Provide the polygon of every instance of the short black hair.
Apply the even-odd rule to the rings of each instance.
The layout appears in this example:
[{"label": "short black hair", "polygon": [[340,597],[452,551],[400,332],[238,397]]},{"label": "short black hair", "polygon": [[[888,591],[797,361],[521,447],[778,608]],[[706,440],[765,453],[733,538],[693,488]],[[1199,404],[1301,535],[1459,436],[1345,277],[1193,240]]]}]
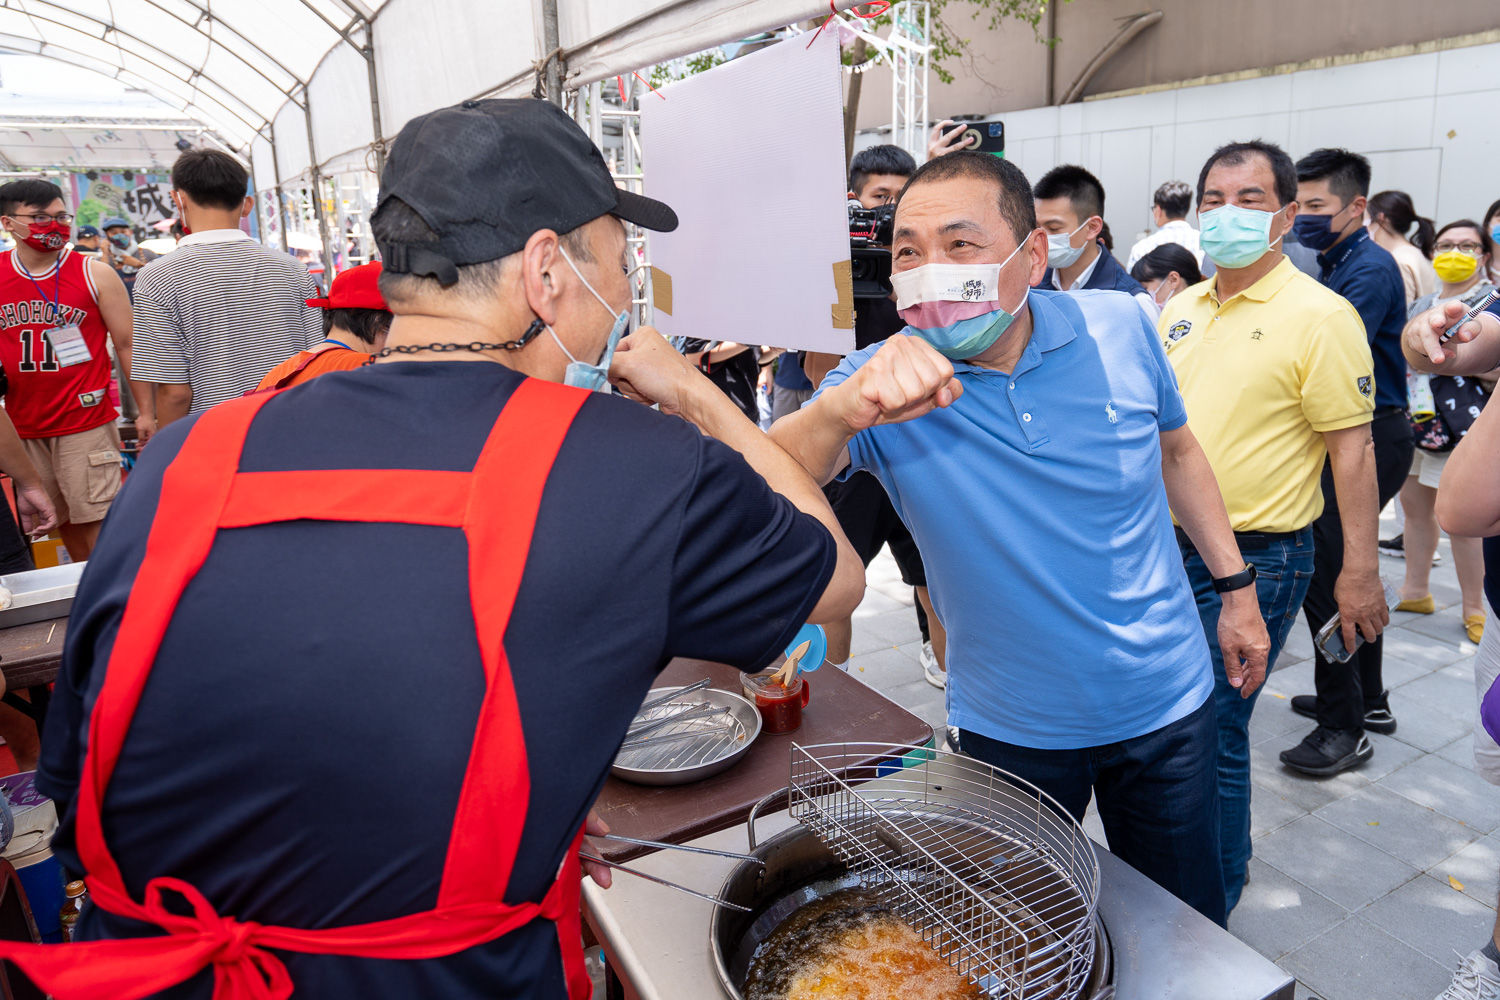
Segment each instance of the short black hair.
[{"label": "short black hair", "polygon": [[1172,180],[1159,185],[1153,196],[1153,204],[1160,209],[1169,220],[1185,219],[1192,204],[1193,190],[1186,182],[1179,180]]},{"label": "short black hair", "polygon": [[1054,168],[1042,176],[1035,184],[1032,194],[1037,201],[1066,197],[1080,221],[1095,216],[1103,217],[1105,200],[1105,193],[1102,185],[1095,175],[1080,166],[1066,164]]},{"label": "short black hair", "polygon": [[323,331],[325,338],[335,331],[343,331],[351,333],[367,344],[373,345],[380,334],[388,331],[393,318],[393,314],[385,310],[358,308],[324,309],[323,324]]},{"label": "short black hair", "polygon": [[1140,258],[1129,274],[1138,282],[1163,279],[1175,271],[1190,285],[1200,283],[1203,279],[1195,255],[1177,243],[1164,243]]},{"label": "short black hair", "polygon": [[174,189],[182,191],[196,204],[206,208],[229,210],[239,209],[247,195],[249,173],[238,160],[223,151],[211,149],[200,149],[185,152],[178,157],[171,170],[171,178]]},{"label": "short black hair", "polygon": [[1275,193],[1281,206],[1295,202],[1297,195],[1297,171],[1290,157],[1279,145],[1258,139],[1230,143],[1216,149],[1206,161],[1198,179],[1196,191],[1197,200],[1201,206],[1205,190],[1207,177],[1211,169],[1220,163],[1228,165],[1239,165],[1245,163],[1254,155],[1267,159],[1273,173]]},{"label": "short black hair", "polygon": [[1357,197],[1368,196],[1371,182],[1371,167],[1366,157],[1343,148],[1324,148],[1313,151],[1296,162],[1298,182],[1326,180],[1330,191],[1346,206]]},{"label": "short black hair", "polygon": [[897,197],[896,206],[912,187],[920,183],[946,180],[961,177],[973,177],[992,181],[998,189],[997,203],[1002,216],[1006,220],[1018,242],[1024,240],[1036,227],[1036,216],[1030,185],[1022,171],[1010,161],[990,154],[964,149],[928,161],[916,170]]},{"label": "short black hair", "polygon": [[63,197],[62,189],[55,183],[38,178],[27,178],[11,181],[0,186],[0,215],[12,215],[18,207],[33,207],[42,208]]},{"label": "short black hair", "polygon": [[906,150],[891,144],[871,146],[861,151],[852,158],[848,180],[850,190],[859,195],[869,177],[876,174],[910,177],[916,172],[917,166],[915,160]]}]

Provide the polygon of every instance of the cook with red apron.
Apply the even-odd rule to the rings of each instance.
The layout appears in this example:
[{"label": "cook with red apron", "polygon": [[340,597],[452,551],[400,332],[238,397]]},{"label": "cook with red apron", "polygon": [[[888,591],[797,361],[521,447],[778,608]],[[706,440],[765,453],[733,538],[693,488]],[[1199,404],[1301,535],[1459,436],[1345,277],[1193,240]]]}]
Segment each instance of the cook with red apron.
[{"label": "cook with red apron", "polygon": [[[636,707],[671,657],[702,657],[760,670],[806,621],[848,615],[863,589],[857,560],[810,480],[651,329],[632,334],[609,369],[628,303],[623,222],[671,230],[677,221],[665,205],[616,189],[598,152],[572,121],[542,100],[492,101],[444,109],[408,123],[392,149],[373,226],[386,265],[382,288],[397,318],[378,363],[225,403],[158,434],[115,504],[78,588],[37,782],[63,818],[53,848],[66,869],[86,879],[90,897],[71,945],[0,944],[5,956],[56,998],[506,997],[580,1000],[589,994],[579,932],[579,848],[585,819]],[[608,371],[633,398],[597,391]]]}]

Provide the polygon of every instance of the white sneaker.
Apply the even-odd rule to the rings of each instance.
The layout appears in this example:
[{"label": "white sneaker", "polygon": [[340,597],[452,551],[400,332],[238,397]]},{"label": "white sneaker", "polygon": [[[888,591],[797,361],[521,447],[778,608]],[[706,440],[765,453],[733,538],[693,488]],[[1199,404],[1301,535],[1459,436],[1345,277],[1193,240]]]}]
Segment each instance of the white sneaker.
[{"label": "white sneaker", "polygon": [[923,642],[919,659],[923,668],[925,678],[929,684],[941,689],[946,687],[946,672],[939,665],[930,642]]},{"label": "white sneaker", "polygon": [[1435,1000],[1500,1000],[1500,968],[1478,949],[1462,959],[1449,986]]}]

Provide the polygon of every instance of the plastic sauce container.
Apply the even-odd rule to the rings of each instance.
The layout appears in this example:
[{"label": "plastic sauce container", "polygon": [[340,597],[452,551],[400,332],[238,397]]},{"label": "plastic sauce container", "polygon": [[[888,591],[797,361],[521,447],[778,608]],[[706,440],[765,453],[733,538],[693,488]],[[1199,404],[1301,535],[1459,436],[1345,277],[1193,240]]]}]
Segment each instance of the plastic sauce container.
[{"label": "plastic sauce container", "polygon": [[774,734],[795,732],[801,725],[803,708],[810,702],[810,685],[799,673],[786,688],[770,680],[774,671],[768,671],[760,674],[743,676],[742,683],[746,696],[753,701],[763,719],[763,732]]}]

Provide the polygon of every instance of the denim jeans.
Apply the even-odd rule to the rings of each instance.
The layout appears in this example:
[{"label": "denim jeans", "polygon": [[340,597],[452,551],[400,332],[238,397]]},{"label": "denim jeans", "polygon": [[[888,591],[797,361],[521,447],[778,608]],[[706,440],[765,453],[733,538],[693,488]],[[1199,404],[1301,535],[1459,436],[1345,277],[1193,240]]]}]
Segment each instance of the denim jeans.
[{"label": "denim jeans", "polygon": [[[1218,733],[1218,799],[1221,821],[1221,856],[1227,911],[1232,911],[1242,892],[1251,851],[1251,798],[1249,721],[1261,689],[1246,699],[1227,683],[1217,633],[1221,599],[1212,586],[1212,577],[1201,557],[1190,544],[1182,544],[1184,562],[1213,659]],[[1267,673],[1273,668],[1304,600],[1313,571],[1313,540],[1310,526],[1282,540],[1244,539],[1241,543],[1242,557],[1257,569],[1256,591],[1261,613],[1270,636]]]},{"label": "denim jeans", "polygon": [[1082,749],[1038,749],[1012,745],[965,730],[959,733],[960,750],[1043,789],[1080,823],[1093,793],[1112,853],[1221,926],[1227,918],[1218,854],[1219,836],[1213,749],[1214,703],[1211,697],[1193,713],[1153,732],[1117,743]]}]

